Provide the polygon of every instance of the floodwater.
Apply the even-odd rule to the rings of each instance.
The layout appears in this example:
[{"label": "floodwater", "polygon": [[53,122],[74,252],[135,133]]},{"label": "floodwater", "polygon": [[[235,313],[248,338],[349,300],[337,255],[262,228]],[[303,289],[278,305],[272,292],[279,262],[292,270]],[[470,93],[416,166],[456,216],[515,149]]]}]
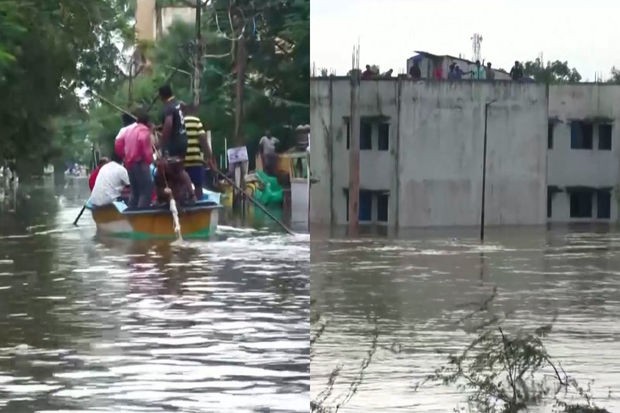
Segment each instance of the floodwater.
[{"label": "floodwater", "polygon": [[86,411],[93,412],[308,412],[309,399],[309,236],[305,235],[287,236],[273,226],[259,229],[223,227],[212,242],[190,241],[179,244],[98,238],[89,212],[85,212],[77,229],[71,225],[88,193],[86,180],[69,180],[65,188],[44,184],[19,189],[15,204],[6,197],[0,209],[0,411],[15,412]]},{"label": "floodwater", "polygon": [[[456,327],[455,319],[463,314],[463,304],[481,302],[497,287],[494,312],[507,315],[510,328],[534,328],[550,322],[557,311],[558,317],[545,343],[550,356],[584,387],[591,381],[591,393],[596,404],[614,413],[620,410],[620,232],[605,226],[571,227],[488,230],[484,246],[476,239],[477,231],[422,231],[390,238],[374,236],[351,239],[312,229],[311,256],[312,347],[311,354],[311,398],[332,411],[340,404],[339,412],[379,411],[384,412],[449,412],[458,407],[467,411],[466,395],[453,387],[428,382],[416,390],[416,385],[437,368],[446,365],[446,357],[437,351],[457,352],[474,338]],[[532,411],[552,411],[548,403]]]}]

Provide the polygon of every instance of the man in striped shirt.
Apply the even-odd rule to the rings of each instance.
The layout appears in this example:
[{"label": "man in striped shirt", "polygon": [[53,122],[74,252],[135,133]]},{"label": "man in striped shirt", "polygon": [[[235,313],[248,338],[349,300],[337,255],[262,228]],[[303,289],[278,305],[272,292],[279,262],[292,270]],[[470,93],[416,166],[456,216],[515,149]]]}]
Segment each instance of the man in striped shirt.
[{"label": "man in striped shirt", "polygon": [[205,164],[213,168],[213,164],[212,151],[204,127],[197,115],[198,108],[193,105],[186,105],[183,110],[187,137],[187,151],[185,157],[185,169],[193,183],[197,201],[203,198],[203,187],[205,179]]}]

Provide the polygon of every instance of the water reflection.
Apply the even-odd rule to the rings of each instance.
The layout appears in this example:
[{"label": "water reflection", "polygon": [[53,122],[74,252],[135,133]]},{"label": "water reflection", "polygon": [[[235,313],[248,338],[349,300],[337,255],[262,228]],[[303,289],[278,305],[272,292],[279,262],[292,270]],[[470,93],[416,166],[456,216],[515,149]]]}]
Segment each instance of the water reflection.
[{"label": "water reflection", "polygon": [[[620,234],[605,226],[570,227],[488,230],[488,242],[481,246],[476,237],[476,230],[440,231],[418,231],[389,239],[370,236],[353,240],[342,237],[340,233],[313,229],[311,251],[312,272],[313,334],[318,335],[312,347],[311,378],[312,399],[316,399],[321,391],[327,388],[330,374],[342,365],[325,405],[333,407],[344,402],[364,363],[372,356],[354,396],[338,412],[376,411],[389,412],[446,412],[463,405],[464,395],[454,389],[428,384],[415,393],[414,386],[446,360],[435,352],[460,350],[471,339],[452,324],[459,304],[483,301],[496,286],[499,294],[493,310],[509,316],[511,326],[537,327],[549,321],[556,311],[560,315],[547,342],[548,350],[568,372],[583,383],[593,379],[592,390],[596,403],[612,411],[620,410],[620,370],[614,367],[620,347]],[[378,339],[372,335],[377,329]]]},{"label": "water reflection", "polygon": [[85,196],[81,182],[55,189],[45,184],[30,188],[18,200],[15,213],[0,215],[0,410],[13,412],[70,410],[163,412],[242,411],[308,411],[309,399],[309,359],[308,235],[288,236],[267,230],[225,228],[214,241],[181,243],[137,242],[95,236],[94,223],[85,213],[78,228],[71,226]]}]

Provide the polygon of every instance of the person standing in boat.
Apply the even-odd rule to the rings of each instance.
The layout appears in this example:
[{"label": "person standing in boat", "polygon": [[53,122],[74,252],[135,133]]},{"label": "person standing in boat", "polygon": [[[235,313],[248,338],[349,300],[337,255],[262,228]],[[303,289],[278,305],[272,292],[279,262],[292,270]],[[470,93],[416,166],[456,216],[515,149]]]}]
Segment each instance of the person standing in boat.
[{"label": "person standing in boat", "polygon": [[149,166],[153,163],[153,151],[151,143],[151,127],[148,114],[144,109],[137,109],[136,114],[137,121],[134,128],[126,130],[120,139],[124,140],[123,152],[124,156],[123,160],[124,164],[127,169],[131,187],[131,196],[129,202],[129,207],[134,208],[144,208],[150,205],[153,193],[153,183]]},{"label": "person standing in boat", "polygon": [[125,134],[125,132],[131,129],[136,126],[136,122],[135,118],[131,115],[127,113],[123,113],[121,118],[123,126],[119,131],[115,138],[114,145],[114,150],[117,155],[122,159],[124,158],[124,144],[123,137]]},{"label": "person standing in boat", "polygon": [[176,99],[169,85],[165,85],[159,88],[159,96],[164,104],[162,116],[162,133],[160,143],[160,148],[164,158],[169,157],[175,157],[184,160],[187,149],[187,137],[185,125],[184,115],[181,107],[181,103]]},{"label": "person standing in boat", "polygon": [[207,133],[201,121],[197,115],[198,109],[195,105],[188,105],[183,108],[183,112],[185,116],[185,124],[188,142],[184,165],[194,187],[197,200],[203,199],[203,187],[205,183],[205,166],[213,170],[214,166],[211,148]]},{"label": "person standing in boat", "polygon": [[130,184],[128,173],[126,169],[121,165],[122,160],[114,151],[111,157],[111,161],[102,166],[98,174],[90,197],[88,203],[95,207],[108,205],[120,198],[123,193],[124,188]]}]

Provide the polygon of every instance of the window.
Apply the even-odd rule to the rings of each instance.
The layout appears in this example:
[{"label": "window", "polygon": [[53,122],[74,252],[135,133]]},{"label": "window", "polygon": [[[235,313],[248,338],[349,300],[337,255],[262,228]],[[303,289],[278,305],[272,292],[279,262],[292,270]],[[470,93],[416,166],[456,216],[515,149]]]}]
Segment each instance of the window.
[{"label": "window", "polygon": [[612,124],[602,124],[598,126],[599,139],[598,146],[598,150],[612,150],[612,144],[611,140],[612,136]]},{"label": "window", "polygon": [[610,191],[601,190],[597,192],[597,218],[602,219],[609,219],[611,216],[611,195]]},{"label": "window", "polygon": [[571,149],[593,149],[593,127],[591,123],[584,122],[580,121],[572,121],[571,124]]},{"label": "window", "polygon": [[548,149],[552,149],[553,147],[553,138],[554,128],[554,124],[553,122],[549,122],[548,125]]},{"label": "window", "polygon": [[350,147],[350,131],[351,133],[350,126],[350,121],[348,120],[345,121],[346,125],[346,148],[349,149]]},{"label": "window", "polygon": [[380,125],[379,123],[378,134],[378,150],[383,151],[388,151],[389,149],[389,123],[381,123]]},{"label": "window", "polygon": [[[360,189],[359,194],[358,218],[360,222],[372,220],[372,191],[364,190]],[[349,219],[349,194],[348,190],[345,190],[345,196],[346,202],[345,206],[346,212],[346,216],[347,222]]]},{"label": "window", "polygon": [[570,218],[592,218],[592,192],[588,191],[576,191],[571,193],[570,194]]},{"label": "window", "polygon": [[[372,123],[365,121],[361,121],[360,126],[360,140],[359,144],[360,146],[360,150],[372,150]],[[350,120],[346,120],[346,148],[350,150],[350,139],[351,133]]]},{"label": "window", "polygon": [[551,218],[552,216],[552,207],[553,193],[549,187],[547,187],[547,218]]},{"label": "window", "polygon": [[372,123],[365,121],[360,121],[360,140],[359,144],[360,146],[360,150],[372,150]]},{"label": "window", "polygon": [[389,197],[389,193],[377,193],[377,221],[382,222],[388,222],[388,213]]}]

